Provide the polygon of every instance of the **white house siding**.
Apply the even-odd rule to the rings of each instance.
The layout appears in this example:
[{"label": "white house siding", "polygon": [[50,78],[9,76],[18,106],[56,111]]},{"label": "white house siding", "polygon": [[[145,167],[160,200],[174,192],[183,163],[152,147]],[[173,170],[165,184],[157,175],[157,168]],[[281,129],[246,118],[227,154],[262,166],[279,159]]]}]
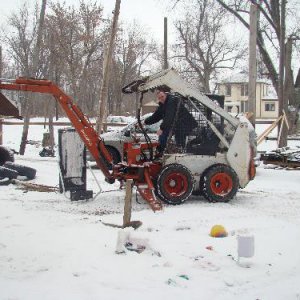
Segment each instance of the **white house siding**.
[{"label": "white house siding", "polygon": [[[256,87],[256,118],[277,118],[278,114],[278,105],[277,96],[271,93],[271,95],[268,95],[268,89],[270,88],[270,84],[264,80],[260,82],[257,82]],[[242,101],[248,101],[248,96],[241,96],[241,84],[248,84],[248,81],[242,82],[236,82],[232,76],[230,79],[235,82],[230,82],[225,80],[221,83],[219,83],[219,94],[225,95],[225,109],[229,110],[229,107],[232,106],[231,112],[236,113],[241,112],[242,106]],[[273,111],[266,111],[265,104],[274,104],[275,110]],[[226,85],[231,84],[231,96],[226,95]]]}]

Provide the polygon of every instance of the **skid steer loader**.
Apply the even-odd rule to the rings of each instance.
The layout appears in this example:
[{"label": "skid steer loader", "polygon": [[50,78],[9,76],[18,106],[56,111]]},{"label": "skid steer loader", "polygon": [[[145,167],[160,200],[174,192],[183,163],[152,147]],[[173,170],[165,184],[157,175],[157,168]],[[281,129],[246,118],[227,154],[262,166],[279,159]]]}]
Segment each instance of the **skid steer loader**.
[{"label": "skid steer loader", "polygon": [[199,125],[188,135],[185,148],[176,148],[170,134],[167,147],[161,159],[161,169],[154,180],[157,194],[161,200],[170,204],[179,204],[183,202],[192,194],[201,194],[211,202],[227,202],[234,197],[239,188],[244,188],[250,180],[254,179],[255,173],[254,159],[256,152],[256,142],[254,129],[250,123],[245,120],[241,121],[224,110],[224,97],[216,95],[205,95],[187,83],[172,69],[168,69],[148,77],[139,79],[122,88],[124,93],[140,93],[140,109],[142,106],[144,94],[162,86],[168,87],[173,95],[179,99],[178,103],[182,103],[192,115]]}]

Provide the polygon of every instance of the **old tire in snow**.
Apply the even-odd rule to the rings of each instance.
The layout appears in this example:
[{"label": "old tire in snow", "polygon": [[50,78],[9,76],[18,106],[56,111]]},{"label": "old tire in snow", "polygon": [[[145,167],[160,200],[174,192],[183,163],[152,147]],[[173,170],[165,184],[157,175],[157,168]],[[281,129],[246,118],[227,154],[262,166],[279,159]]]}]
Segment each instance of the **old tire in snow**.
[{"label": "old tire in snow", "polygon": [[239,183],[237,175],[234,170],[230,167],[226,165],[214,165],[206,171],[202,179],[201,186],[204,197],[211,202],[227,202],[233,198],[236,194],[239,187]]},{"label": "old tire in snow", "polygon": [[10,149],[3,146],[0,146],[0,166],[2,166],[5,162],[10,161],[10,162],[14,162],[14,154]]},{"label": "old tire in snow", "polygon": [[36,175],[36,170],[33,168],[17,164],[15,164],[11,162],[6,162],[4,165],[4,167],[8,168],[17,172],[21,176],[25,176],[29,179],[34,179]]},{"label": "old tire in snow", "polygon": [[177,205],[181,204],[187,200],[191,194],[193,190],[194,186],[194,179],[189,169],[182,165],[174,163],[166,166],[162,169],[159,176],[157,180],[156,186],[157,190],[156,191],[160,199],[165,202],[172,205]]},{"label": "old tire in snow", "polygon": [[13,179],[17,178],[18,174],[18,172],[14,170],[4,167],[1,166],[0,169],[0,179],[6,178]]}]

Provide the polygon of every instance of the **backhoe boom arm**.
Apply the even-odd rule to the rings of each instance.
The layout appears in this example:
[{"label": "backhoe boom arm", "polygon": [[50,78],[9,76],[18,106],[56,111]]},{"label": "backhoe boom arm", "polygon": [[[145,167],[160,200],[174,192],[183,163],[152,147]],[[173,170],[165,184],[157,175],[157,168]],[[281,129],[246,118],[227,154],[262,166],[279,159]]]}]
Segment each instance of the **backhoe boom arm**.
[{"label": "backhoe boom arm", "polygon": [[98,166],[101,170],[108,181],[113,183],[114,177],[107,166],[107,162],[112,165],[113,161],[111,155],[107,150],[103,141],[97,133],[88,119],[79,108],[78,106],[74,104],[72,99],[67,95],[55,84],[48,80],[44,80],[21,78],[14,80],[1,79],[0,84],[0,89],[6,90],[17,91],[35,92],[40,93],[53,95],[54,97],[59,103],[86,146],[95,159]]}]

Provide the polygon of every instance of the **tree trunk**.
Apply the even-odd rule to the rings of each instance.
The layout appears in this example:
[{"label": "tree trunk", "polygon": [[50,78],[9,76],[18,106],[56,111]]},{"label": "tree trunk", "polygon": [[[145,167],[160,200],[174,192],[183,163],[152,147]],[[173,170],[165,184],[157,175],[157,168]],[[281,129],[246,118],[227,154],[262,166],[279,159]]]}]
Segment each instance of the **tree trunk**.
[{"label": "tree trunk", "polygon": [[23,131],[22,132],[21,142],[19,150],[20,155],[24,155],[27,142],[28,133],[29,129],[30,116],[29,113],[26,112],[24,119]]},{"label": "tree trunk", "polygon": [[288,101],[288,105],[290,105],[293,109],[287,112],[290,127],[289,128],[288,134],[295,134],[296,132],[296,126],[298,114],[297,113],[296,94],[293,76],[293,72],[291,67],[292,51],[292,39],[288,38],[286,45],[286,50],[285,55],[286,53],[285,62],[285,79],[284,86],[285,94],[287,97]]}]

